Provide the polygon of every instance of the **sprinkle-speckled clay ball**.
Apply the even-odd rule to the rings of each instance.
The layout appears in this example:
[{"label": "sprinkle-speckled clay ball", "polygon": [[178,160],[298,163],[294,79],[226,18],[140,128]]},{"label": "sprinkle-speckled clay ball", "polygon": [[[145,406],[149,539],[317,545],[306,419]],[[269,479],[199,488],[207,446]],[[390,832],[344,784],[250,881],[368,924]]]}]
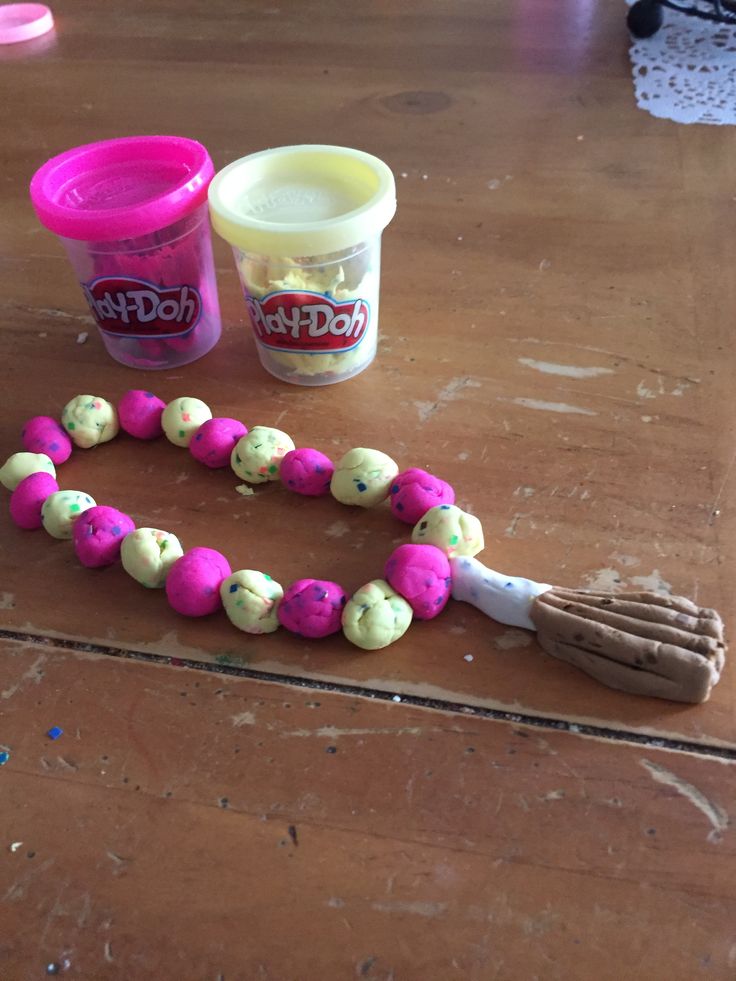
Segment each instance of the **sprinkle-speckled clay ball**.
[{"label": "sprinkle-speckled clay ball", "polygon": [[393,514],[402,521],[412,525],[419,521],[431,507],[443,504],[453,504],[455,500],[454,490],[449,484],[437,477],[419,468],[410,468],[400,473],[393,482],[390,489],[390,503]]},{"label": "sprinkle-speckled clay ball", "polygon": [[295,582],[287,589],[278,610],[279,621],[288,630],[302,636],[312,638],[321,638],[337,632],[341,629],[341,618],[343,609],[348,599],[343,589],[335,582],[310,579],[303,579]]},{"label": "sprinkle-speckled clay ball", "polygon": [[27,477],[35,473],[43,472],[54,478],[56,477],[56,469],[50,458],[44,453],[19,452],[10,456],[0,470],[0,481],[8,490],[13,491]]},{"label": "sprinkle-speckled clay ball", "polygon": [[226,613],[231,622],[239,629],[250,634],[261,634],[270,633],[278,629],[278,607],[283,597],[283,587],[268,575],[254,570],[240,570],[225,578],[220,587],[220,595]]},{"label": "sprinkle-speckled clay ball", "polygon": [[212,417],[212,413],[209,407],[201,400],[190,397],[180,397],[168,403],[163,412],[161,421],[165,435],[173,444],[182,447],[188,447],[192,438],[201,425]]},{"label": "sprinkle-speckled clay ball", "polygon": [[441,550],[430,545],[404,544],[395,549],[386,564],[385,577],[389,584],[408,601],[417,617],[424,620],[431,619],[440,613],[450,597],[451,581],[451,573],[449,561]]},{"label": "sprinkle-speckled clay ball", "polygon": [[27,421],[22,431],[21,436],[25,449],[33,453],[44,453],[57,465],[61,465],[68,459],[72,452],[72,443],[69,437],[57,420],[47,416],[36,416]]},{"label": "sprinkle-speckled clay ball", "polygon": [[391,485],[398,473],[398,466],[390,457],[380,451],[362,447],[350,449],[341,459],[336,467],[331,483],[331,493],[340,503],[365,507],[371,507],[381,502],[388,496]]},{"label": "sprinkle-speckled clay ball", "polygon": [[129,390],[123,395],[118,404],[118,413],[120,426],[128,434],[138,439],[149,440],[159,437],[163,435],[162,416],[166,403],[149,391],[141,390]]},{"label": "sprinkle-speckled clay ball", "polygon": [[299,448],[291,451],[285,455],[281,463],[280,472],[281,481],[288,489],[305,496],[321,496],[329,493],[332,476],[334,472],[334,464],[326,455],[315,449],[309,448]]},{"label": "sprinkle-speckled clay ball", "polygon": [[134,521],[127,515],[114,508],[106,506],[96,506],[87,510],[74,522],[73,529],[74,548],[79,561],[88,568],[97,568],[113,564],[119,557],[123,538],[135,529]]},{"label": "sprinkle-speckled clay ball", "polygon": [[478,518],[453,505],[443,504],[430,509],[416,525],[412,532],[412,542],[433,545],[441,550],[450,558],[462,556],[474,556],[484,549],[484,539],[482,527]]},{"label": "sprinkle-speckled clay ball", "polygon": [[295,449],[294,441],[285,433],[272,427],[254,426],[246,436],[240,439],[232,451],[231,466],[237,476],[249,483],[261,483],[279,479],[281,461],[288,452]]},{"label": "sprinkle-speckled clay ball", "polygon": [[116,407],[102,397],[91,395],[79,395],[69,401],[63,409],[61,422],[74,444],[83,449],[87,449],[111,440],[118,434],[119,425]]},{"label": "sprinkle-speckled clay ball", "polygon": [[412,620],[413,614],[411,605],[394,591],[384,580],[374,580],[361,587],[346,604],[342,616],[343,631],[347,639],[360,648],[367,650],[379,650],[398,640],[407,630]]},{"label": "sprinkle-speckled clay ball", "polygon": [[44,528],[52,537],[63,540],[70,540],[73,535],[73,525],[80,515],[97,504],[92,497],[82,492],[71,490],[63,490],[51,494],[44,502],[42,509],[42,523]]},{"label": "sprinkle-speckled clay ball", "polygon": [[138,529],[125,536],[121,548],[121,561],[124,569],[130,576],[147,588],[163,588],[171,566],[183,555],[183,549],[176,535],[157,529],[147,527]]},{"label": "sprinkle-speckled clay ball", "polygon": [[169,572],[165,586],[167,598],[174,610],[183,615],[191,617],[200,617],[216,612],[221,606],[220,587],[224,579],[231,575],[232,570],[226,558],[218,551],[208,548],[196,547],[186,553],[174,563]]},{"label": "sprinkle-speckled clay ball", "polygon": [[10,513],[15,524],[24,529],[29,530],[41,527],[42,521],[42,507],[45,500],[52,494],[59,490],[57,482],[49,473],[37,472],[23,478],[13,491],[10,501]]},{"label": "sprinkle-speckled clay ball", "polygon": [[243,423],[233,419],[224,417],[210,419],[203,423],[193,437],[189,445],[190,452],[197,461],[211,468],[219,468],[226,467],[230,462],[231,455],[236,443],[249,432],[247,428]]}]

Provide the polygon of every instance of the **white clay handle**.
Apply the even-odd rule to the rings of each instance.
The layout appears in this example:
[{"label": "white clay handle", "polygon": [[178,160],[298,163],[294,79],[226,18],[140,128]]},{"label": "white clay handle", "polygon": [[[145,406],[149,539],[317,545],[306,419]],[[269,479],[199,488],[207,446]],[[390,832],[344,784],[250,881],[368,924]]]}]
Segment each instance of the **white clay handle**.
[{"label": "white clay handle", "polygon": [[535,598],[553,587],[549,584],[536,582],[525,578],[507,576],[488,568],[475,558],[463,557],[451,560],[452,580],[452,598],[470,603],[494,620],[507,625],[532,630],[536,629],[530,617],[530,609]]}]

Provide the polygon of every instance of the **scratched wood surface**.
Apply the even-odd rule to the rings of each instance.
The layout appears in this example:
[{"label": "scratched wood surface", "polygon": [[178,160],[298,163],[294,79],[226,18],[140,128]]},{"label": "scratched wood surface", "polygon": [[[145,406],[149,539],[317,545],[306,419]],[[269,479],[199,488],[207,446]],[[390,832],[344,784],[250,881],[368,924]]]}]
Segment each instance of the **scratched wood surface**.
[{"label": "scratched wood surface", "polygon": [[[0,666],[4,742],[12,755],[3,769],[0,815],[0,974],[13,981],[40,979],[49,963],[62,966],[64,977],[310,981],[356,978],[421,981],[509,979],[655,979],[732,978],[736,965],[733,809],[733,763],[377,701],[177,668],[80,654],[25,644],[7,645]],[[55,743],[43,735],[52,723],[65,731]]]},{"label": "scratched wood surface", "polygon": [[[16,449],[22,421],[88,390],[116,399],[129,387],[151,387],[164,398],[199,395],[219,414],[287,429],[296,441],[336,455],[362,443],[446,476],[485,525],[489,566],[568,585],[652,587],[692,595],[734,624],[732,385],[734,284],[728,273],[736,171],[733,134],[729,127],[676,127],[635,109],[620,5],[599,3],[394,2],[350,8],[333,0],[251,5],[57,0],[57,35],[0,52],[0,120],[3,136],[0,242],[0,458]],[[161,595],[141,590],[118,567],[95,573],[77,566],[69,545],[18,530],[0,514],[0,742],[11,756],[0,772],[0,977],[37,979],[51,962],[81,977],[430,981],[435,978],[733,978],[733,764],[676,750],[518,727],[503,721],[294,687],[294,679],[314,679],[733,749],[736,685],[730,665],[706,706],[688,707],[619,695],[540,653],[531,634],[500,627],[459,603],[382,654],[362,654],[336,637],[316,646],[281,633],[258,641],[241,635],[221,616],[194,623],[173,615]],[[113,364],[102,349],[59,244],[37,224],[26,194],[30,175],[51,154],[85,141],[142,132],[177,132],[203,140],[219,166],[247,152],[289,142],[341,142],[379,154],[397,174],[399,212],[384,237],[381,345],[375,366],[349,384],[305,391],[270,380],[257,363],[228,249],[215,244],[225,332],[217,350],[194,366],[145,376]],[[273,486],[241,499],[231,474],[203,472],[183,450],[122,439],[66,463],[61,480],[195,544],[221,548],[236,567],[259,567],[284,583],[308,575],[339,579],[350,591],[379,574],[391,549],[408,535],[385,508],[359,514],[329,501],[303,501]],[[291,682],[276,684],[104,657],[112,649],[251,668]],[[100,660],[32,640],[49,636],[96,647]],[[43,736],[52,723],[66,729],[58,744]]]},{"label": "scratched wood surface", "polygon": [[[287,429],[297,441],[338,455],[354,444],[380,447],[404,465],[428,466],[455,482],[461,502],[482,517],[488,545],[483,557],[496,569],[569,585],[650,586],[692,595],[733,621],[731,426],[733,277],[721,274],[732,228],[733,136],[728,127],[676,127],[635,109],[621,12],[616,4],[558,4],[392,4],[352,11],[349,25],[337,2],[292,2],[236,14],[230,4],[212,3],[204,14],[192,5],[121,3],[113,10],[91,1],[57,4],[58,34],[37,47],[0,50],[0,110],[6,157],[0,249],[0,379],[5,397],[0,429],[2,456],[16,448],[22,422],[33,413],[56,413],[72,395],[91,389],[115,399],[131,386],[150,385],[165,399],[189,393],[211,402],[214,412]],[[217,243],[218,269],[225,330],[219,349],[194,366],[146,376],[115,365],[103,352],[59,244],[37,224],[26,188],[34,168],[53,152],[87,140],[145,131],[186,133],[205,142],[218,164],[271,144],[338,140],[384,156],[397,174],[399,213],[384,237],[382,341],[376,366],[350,384],[304,391],[270,380],[256,362],[228,249]],[[471,608],[457,605],[380,655],[361,655],[338,638],[315,647],[283,635],[255,642],[235,632],[223,617],[191,624],[173,615],[160,595],[146,595],[118,569],[93,574],[76,567],[68,546],[15,530],[5,515],[0,540],[1,627],[202,659],[229,659],[278,674],[333,679],[544,715],[733,746],[736,687],[729,667],[708,706],[692,708],[618,695],[541,654],[530,635],[497,627]],[[243,501],[229,473],[205,474],[185,453],[167,445],[139,446],[122,439],[65,465],[61,485],[81,488],[146,522],[175,530],[187,545],[223,547],[235,567],[261,567],[283,582],[307,575],[339,579],[349,591],[379,574],[393,546],[408,532],[383,509],[360,515],[331,501],[303,502],[272,486]],[[99,84],[112,71],[115,85]]]}]

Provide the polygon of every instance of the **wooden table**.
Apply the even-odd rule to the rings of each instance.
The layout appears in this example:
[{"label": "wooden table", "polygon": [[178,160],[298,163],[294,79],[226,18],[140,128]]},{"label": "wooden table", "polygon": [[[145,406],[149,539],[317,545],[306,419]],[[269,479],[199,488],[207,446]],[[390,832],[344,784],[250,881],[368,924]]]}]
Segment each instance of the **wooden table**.
[{"label": "wooden table", "polygon": [[[485,527],[487,563],[504,571],[577,586],[646,586],[690,595],[734,618],[732,395],[734,284],[729,272],[736,178],[734,133],[725,127],[684,127],[653,119],[634,106],[622,4],[435,2],[351,6],[328,0],[246,5],[58,1],[56,36],[0,51],[0,113],[5,151],[0,262],[1,456],[19,448],[19,428],[31,414],[56,414],[71,396],[88,390],[115,399],[143,378],[105,356],[59,243],[36,222],[26,193],[30,175],[49,155],[81,142],[141,132],[178,132],[204,141],[219,166],[250,151],[285,143],[338,142],[376,152],[397,174],[399,212],[384,236],[381,348],[374,367],[346,385],[307,391],[266,377],[257,362],[228,248],[216,243],[224,335],[216,350],[196,365],[144,377],[163,399],[196,394],[220,414],[286,429],[296,441],[338,455],[353,445],[373,446],[449,477]],[[96,572],[79,567],[68,544],[15,529],[7,515],[0,522],[0,742],[11,754],[0,775],[0,977],[18,981],[54,971],[79,978],[429,981],[507,979],[733,978],[736,973],[734,850],[736,684],[730,665],[707,705],[687,706],[618,694],[541,653],[531,634],[499,626],[459,603],[382,653],[359,653],[338,636],[316,644],[281,633],[258,639],[237,633],[223,616],[187,622],[115,567]],[[267,570],[284,583],[303,576],[339,579],[351,591],[377,574],[403,533],[386,508],[358,514],[329,500],[302,500],[273,485],[241,498],[227,472],[206,472],[176,447],[121,438],[65,464],[62,486],[79,487],[184,540],[225,550],[234,566]],[[65,731],[55,743],[44,734],[54,724]]]}]

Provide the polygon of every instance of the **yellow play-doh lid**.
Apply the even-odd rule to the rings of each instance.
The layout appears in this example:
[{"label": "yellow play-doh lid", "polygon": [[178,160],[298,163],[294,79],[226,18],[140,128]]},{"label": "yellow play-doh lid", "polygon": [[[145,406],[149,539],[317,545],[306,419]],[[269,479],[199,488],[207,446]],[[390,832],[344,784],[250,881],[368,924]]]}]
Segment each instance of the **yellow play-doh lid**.
[{"label": "yellow play-doh lid", "polygon": [[390,168],[376,156],[355,149],[325,145],[300,145],[274,148],[238,159],[217,173],[209,187],[209,204],[213,227],[229,243],[243,251],[276,256],[306,256],[327,254],[349,248],[380,234],[393,217],[396,209],[395,181]]}]

